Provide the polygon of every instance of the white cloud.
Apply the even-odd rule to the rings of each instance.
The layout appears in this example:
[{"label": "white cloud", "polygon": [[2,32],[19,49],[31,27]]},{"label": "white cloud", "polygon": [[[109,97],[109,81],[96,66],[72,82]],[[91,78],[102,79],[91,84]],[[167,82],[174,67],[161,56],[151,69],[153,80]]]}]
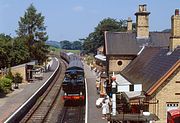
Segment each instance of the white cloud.
[{"label": "white cloud", "polygon": [[83,11],[85,9],[81,6],[75,6],[74,8],[73,6],[73,11],[78,12]]}]

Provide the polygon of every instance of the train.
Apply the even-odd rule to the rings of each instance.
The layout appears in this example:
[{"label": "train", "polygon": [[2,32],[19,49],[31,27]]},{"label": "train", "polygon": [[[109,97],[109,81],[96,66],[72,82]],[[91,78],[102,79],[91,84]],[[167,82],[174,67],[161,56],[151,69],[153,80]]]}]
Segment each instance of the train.
[{"label": "train", "polygon": [[84,101],[85,99],[85,80],[84,67],[83,63],[78,55],[71,53],[67,53],[61,52],[60,54],[62,59],[67,60],[65,61],[69,64],[68,65],[66,69],[64,78],[62,84],[62,90],[64,91],[63,98],[65,100],[77,100]]}]

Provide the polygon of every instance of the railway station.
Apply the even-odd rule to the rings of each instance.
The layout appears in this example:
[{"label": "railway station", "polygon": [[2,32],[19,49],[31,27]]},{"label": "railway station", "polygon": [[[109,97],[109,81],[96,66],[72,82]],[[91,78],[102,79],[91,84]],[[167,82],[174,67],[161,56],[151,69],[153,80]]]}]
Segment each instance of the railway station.
[{"label": "railway station", "polygon": [[[133,31],[133,21],[130,16],[126,21],[125,31],[103,31],[103,45],[97,48],[95,52],[96,54],[73,53],[63,49],[57,53],[53,52],[49,53],[41,64],[36,64],[37,60],[21,64],[12,67],[1,69],[0,74],[0,79],[4,79],[8,82],[8,77],[17,76],[11,79],[15,81],[12,85],[9,94],[8,92],[1,95],[2,90],[0,87],[0,122],[9,123],[64,123],[166,123],[180,123],[180,94],[179,90],[180,76],[180,14],[179,9],[175,9],[175,10],[171,17],[171,31],[165,32],[149,31],[149,21],[151,12],[147,8],[147,4],[140,4],[134,14],[136,18],[135,28]],[[20,73],[22,83],[17,83],[18,80],[17,73]],[[3,87],[0,82],[1,87]]]}]

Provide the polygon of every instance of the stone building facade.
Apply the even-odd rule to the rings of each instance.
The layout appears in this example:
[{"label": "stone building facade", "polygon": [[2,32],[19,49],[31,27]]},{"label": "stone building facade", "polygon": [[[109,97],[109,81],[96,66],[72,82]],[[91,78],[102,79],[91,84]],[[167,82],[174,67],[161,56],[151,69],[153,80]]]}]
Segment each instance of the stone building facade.
[{"label": "stone building facade", "polygon": [[109,70],[107,71],[113,71],[109,73],[112,74],[112,72],[114,72],[116,73],[123,70],[132,60],[133,58],[134,60],[134,56],[127,56],[129,57],[125,56],[121,55],[123,56],[114,56],[116,57],[112,56],[111,56],[108,58],[109,62]]},{"label": "stone building facade", "polygon": [[169,39],[171,35],[170,33],[158,32],[149,32],[149,16],[150,12],[147,11],[147,9],[146,5],[139,5],[139,11],[135,13],[136,17],[136,21],[137,26],[136,28],[137,32],[132,31],[132,24],[132,20],[129,18],[127,22],[128,24],[127,28],[127,32],[110,32],[106,31],[104,35],[105,35],[105,48],[104,46],[106,56],[107,66],[106,73],[107,71],[108,75],[112,75],[113,72],[118,73],[122,71],[125,67],[139,55],[144,48],[146,46],[165,47],[169,47]]},{"label": "stone building facade", "polygon": [[[178,33],[180,28],[180,24],[177,24],[178,19],[177,21],[179,14],[177,9],[174,16],[172,16],[172,29],[171,36],[169,40],[170,44],[170,47],[151,47],[147,46],[138,57],[135,58],[121,73],[124,77],[130,80],[131,84],[142,84],[142,90],[146,96],[144,101],[143,102],[146,107],[150,113],[154,114],[160,119],[155,123],[163,123],[167,122],[167,112],[173,109],[180,109],[180,88],[179,90],[180,84],[180,58],[179,60],[180,54],[180,33]],[[173,17],[176,16],[176,19]]]},{"label": "stone building facade", "polygon": [[165,123],[167,120],[167,111],[168,111],[172,109],[176,109],[180,108],[180,89],[179,91],[180,83],[180,71],[179,73],[180,68],[179,68],[169,77],[165,80],[163,85],[154,93],[149,101],[152,102],[158,102],[155,104],[149,104],[149,112],[156,114],[158,116],[160,120],[155,122],[160,123]]}]

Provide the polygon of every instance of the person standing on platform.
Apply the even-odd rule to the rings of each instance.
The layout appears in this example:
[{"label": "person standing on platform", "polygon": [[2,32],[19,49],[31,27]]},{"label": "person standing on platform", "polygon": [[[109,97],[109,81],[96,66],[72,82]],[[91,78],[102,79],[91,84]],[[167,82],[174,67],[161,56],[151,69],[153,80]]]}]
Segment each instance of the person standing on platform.
[{"label": "person standing on platform", "polygon": [[102,119],[104,119],[108,117],[106,116],[110,114],[110,106],[109,108],[110,104],[110,100],[108,95],[107,98],[106,96],[102,103],[102,115],[103,115]]},{"label": "person standing on platform", "polygon": [[100,80],[99,76],[96,80],[96,86],[97,94],[99,94],[100,81]]},{"label": "person standing on platform", "polygon": [[106,117],[106,108],[107,110],[106,106],[107,108],[105,101],[106,100],[103,100],[102,105],[102,119],[105,119]]}]

